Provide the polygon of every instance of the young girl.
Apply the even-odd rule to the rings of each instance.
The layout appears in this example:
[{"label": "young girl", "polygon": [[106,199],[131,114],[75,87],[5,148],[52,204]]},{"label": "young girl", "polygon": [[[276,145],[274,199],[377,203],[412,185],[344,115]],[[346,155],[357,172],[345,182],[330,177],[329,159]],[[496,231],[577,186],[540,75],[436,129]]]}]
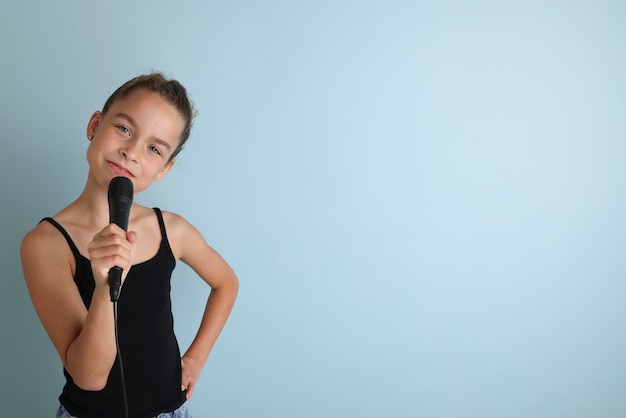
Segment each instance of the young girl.
[{"label": "young girl", "polygon": [[[21,249],[23,272],[34,307],[63,364],[66,383],[59,398],[61,404],[56,417],[103,418],[124,417],[126,403],[130,417],[189,417],[184,402],[190,398],[208,356],[229,315],[238,291],[238,280],[229,266],[205,241],[199,232],[180,215],[132,204],[127,232],[109,221],[108,186],[113,177],[124,176],[130,179],[137,194],[165,176],[173,166],[175,158],[189,136],[193,115],[193,108],[182,85],[156,73],[135,78],[124,84],[111,95],[102,109],[92,115],[87,126],[89,172],[84,190],[77,199],[51,218],[46,218],[24,237]],[[170,297],[170,276],[177,260],[187,263],[211,288],[204,315],[195,339],[182,357],[174,334]],[[118,338],[123,368],[121,372],[117,353],[113,304],[109,293],[108,272],[114,265],[124,268],[118,305]]]}]

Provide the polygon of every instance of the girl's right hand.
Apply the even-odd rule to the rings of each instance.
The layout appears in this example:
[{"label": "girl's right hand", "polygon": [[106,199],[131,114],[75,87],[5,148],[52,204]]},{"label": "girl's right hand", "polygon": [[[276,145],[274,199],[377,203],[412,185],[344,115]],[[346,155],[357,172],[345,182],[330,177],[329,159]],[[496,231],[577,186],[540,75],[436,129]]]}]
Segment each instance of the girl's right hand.
[{"label": "girl's right hand", "polygon": [[123,269],[122,284],[132,264],[132,260],[135,247],[136,235],[134,232],[126,232],[116,224],[111,223],[95,235],[87,247],[96,286],[96,288],[103,286],[108,287],[109,270],[114,266],[118,266]]}]

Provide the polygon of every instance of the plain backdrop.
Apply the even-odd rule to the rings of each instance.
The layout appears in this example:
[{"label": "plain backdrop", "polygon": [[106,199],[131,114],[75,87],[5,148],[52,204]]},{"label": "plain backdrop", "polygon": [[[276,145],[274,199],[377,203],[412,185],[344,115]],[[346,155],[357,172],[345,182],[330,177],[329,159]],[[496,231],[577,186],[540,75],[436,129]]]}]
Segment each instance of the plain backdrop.
[{"label": "plain backdrop", "polygon": [[[118,85],[141,73],[159,69],[186,85],[199,112],[190,141],[169,176],[138,197],[140,203],[176,212],[186,217],[231,264],[241,280],[241,292],[230,320],[211,355],[190,404],[195,417],[245,418],[444,417],[626,417],[626,219],[626,3],[617,0],[571,1],[270,0],[266,1],[2,1],[0,8],[0,103],[1,171],[0,406],[2,417],[53,417],[62,384],[62,366],[33,309],[20,271],[20,239],[44,217],[53,215],[79,195],[86,179],[86,122]],[[179,341],[184,350],[195,334],[209,289],[181,263],[173,278],[173,304]]]}]

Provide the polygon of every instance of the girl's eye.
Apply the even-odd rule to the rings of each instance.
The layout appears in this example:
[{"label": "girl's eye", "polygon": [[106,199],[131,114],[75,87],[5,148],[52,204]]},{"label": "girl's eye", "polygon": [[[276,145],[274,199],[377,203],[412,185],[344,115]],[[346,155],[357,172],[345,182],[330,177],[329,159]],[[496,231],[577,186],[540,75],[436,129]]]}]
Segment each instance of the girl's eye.
[{"label": "girl's eye", "polygon": [[130,133],[130,131],[127,127],[120,125],[116,127],[123,133],[127,135],[131,134]]},{"label": "girl's eye", "polygon": [[158,148],[154,146],[150,146],[149,148],[151,152],[153,152],[159,155],[161,154],[159,149]]}]

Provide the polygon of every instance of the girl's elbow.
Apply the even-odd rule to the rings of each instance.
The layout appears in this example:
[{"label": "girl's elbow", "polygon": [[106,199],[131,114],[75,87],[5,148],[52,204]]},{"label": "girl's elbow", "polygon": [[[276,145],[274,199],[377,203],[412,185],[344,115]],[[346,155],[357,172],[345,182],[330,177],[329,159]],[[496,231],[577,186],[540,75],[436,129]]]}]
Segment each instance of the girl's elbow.
[{"label": "girl's elbow", "polygon": [[223,276],[221,281],[216,285],[211,286],[212,290],[218,290],[226,292],[231,293],[237,294],[239,289],[239,280],[235,274],[231,272],[231,274]]},{"label": "girl's elbow", "polygon": [[239,289],[239,280],[236,275],[233,274],[231,278],[231,286],[235,291],[236,293]]},{"label": "girl's elbow", "polygon": [[108,376],[80,376],[72,377],[75,384],[81,389],[87,391],[99,391],[103,390],[106,386],[108,380]]},{"label": "girl's elbow", "polygon": [[104,389],[106,385],[106,380],[102,381],[93,381],[85,382],[85,384],[78,383],[75,381],[76,385],[81,389],[85,391],[100,391]]}]

